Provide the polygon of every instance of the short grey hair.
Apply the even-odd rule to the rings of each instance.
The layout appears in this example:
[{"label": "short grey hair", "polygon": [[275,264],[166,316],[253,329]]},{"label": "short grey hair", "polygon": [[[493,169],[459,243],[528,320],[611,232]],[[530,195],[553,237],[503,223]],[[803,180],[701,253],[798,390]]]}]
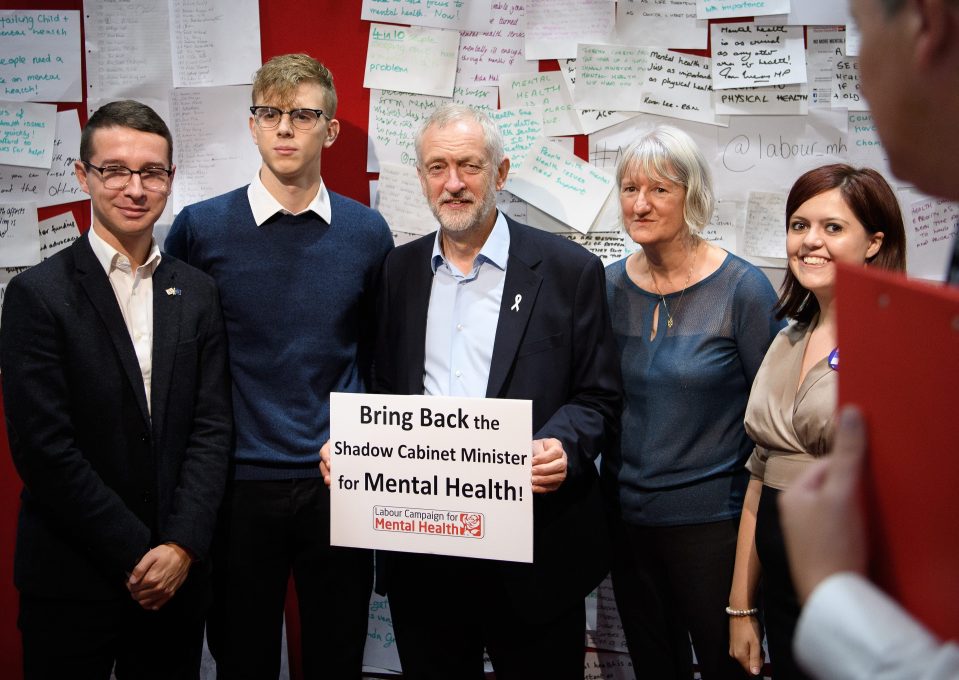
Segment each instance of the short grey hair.
[{"label": "short grey hair", "polygon": [[713,213],[715,201],[711,183],[711,174],[701,151],[691,137],[680,129],[665,125],[661,125],[637,139],[623,152],[616,170],[617,185],[622,186],[623,178],[640,171],[650,179],[667,179],[685,187],[684,220],[690,230],[701,231],[709,222]]},{"label": "short grey hair", "polygon": [[461,120],[473,121],[479,124],[482,129],[485,149],[494,168],[498,168],[501,164],[505,157],[504,146],[502,136],[497,125],[484,111],[457,103],[447,103],[435,109],[428,119],[421,125],[417,132],[414,140],[417,163],[417,167],[422,167],[423,160],[422,149],[422,140],[428,130],[433,127],[442,128]]}]

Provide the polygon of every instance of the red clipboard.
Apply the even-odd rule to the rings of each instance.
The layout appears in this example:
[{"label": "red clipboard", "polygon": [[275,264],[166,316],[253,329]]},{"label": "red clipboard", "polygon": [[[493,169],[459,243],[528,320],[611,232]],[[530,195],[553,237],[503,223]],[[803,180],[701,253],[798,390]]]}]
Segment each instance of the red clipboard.
[{"label": "red clipboard", "polygon": [[862,268],[845,268],[839,270],[837,282],[838,345],[840,349],[839,402],[858,404],[868,423],[870,449],[864,487],[870,543],[871,578],[941,639],[959,639],[959,289],[908,280],[899,275]]}]

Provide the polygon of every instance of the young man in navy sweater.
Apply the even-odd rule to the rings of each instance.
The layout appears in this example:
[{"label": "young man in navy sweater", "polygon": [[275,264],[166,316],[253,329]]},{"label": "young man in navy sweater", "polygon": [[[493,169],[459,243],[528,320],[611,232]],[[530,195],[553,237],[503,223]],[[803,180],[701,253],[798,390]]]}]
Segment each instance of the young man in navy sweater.
[{"label": "young man in navy sweater", "polygon": [[249,127],[264,162],[250,185],[186,208],[177,216],[166,243],[166,250],[214,276],[219,288],[228,336],[236,426],[233,474],[224,508],[214,566],[215,602],[208,635],[220,678],[277,678],[279,667],[282,614],[289,573],[294,573],[301,621],[305,677],[360,678],[372,579],[372,557],[369,551],[329,547],[329,494],[319,474],[319,450],[329,437],[329,393],[334,391],[357,392],[366,389],[375,281],[381,264],[393,242],[383,217],[363,205],[328,190],[321,176],[321,152],[333,144],[340,130],[332,75],[321,63],[302,53],[271,58],[255,75]]}]

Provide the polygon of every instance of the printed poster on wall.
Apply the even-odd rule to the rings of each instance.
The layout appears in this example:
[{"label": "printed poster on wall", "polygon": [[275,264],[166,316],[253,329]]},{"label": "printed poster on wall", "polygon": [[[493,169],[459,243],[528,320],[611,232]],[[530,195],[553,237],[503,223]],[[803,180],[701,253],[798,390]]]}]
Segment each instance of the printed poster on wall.
[{"label": "printed poster on wall", "polygon": [[532,563],[533,551],[533,504],[531,484],[532,405],[528,400],[331,393],[331,543],[335,545]]}]

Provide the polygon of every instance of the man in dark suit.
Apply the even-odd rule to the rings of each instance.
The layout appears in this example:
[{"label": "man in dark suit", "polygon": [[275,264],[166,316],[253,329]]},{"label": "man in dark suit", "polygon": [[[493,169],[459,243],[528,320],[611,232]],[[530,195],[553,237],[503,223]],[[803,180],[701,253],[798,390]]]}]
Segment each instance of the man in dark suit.
[{"label": "man in dark suit", "polygon": [[15,580],[20,593],[20,621],[26,678],[109,678],[114,665],[117,678],[198,678],[208,592],[206,560],[226,476],[232,424],[224,331],[215,285],[207,275],[160,253],[151,233],[166,204],[174,174],[170,131],[154,111],[136,101],[111,102],[93,114],[83,132],[76,174],[81,187],[92,197],[93,227],[67,249],[14,278],[8,286],[3,310],[0,364],[11,452],[24,484],[15,555]]},{"label": "man in dark suit", "polygon": [[619,419],[621,392],[618,362],[606,304],[604,271],[599,259],[568,240],[517,223],[497,212],[494,193],[504,185],[509,167],[497,127],[485,114],[454,103],[438,109],[416,135],[417,166],[424,193],[441,226],[438,232],[392,251],[384,264],[380,291],[375,376],[378,391],[389,393],[530,399],[533,407],[532,486],[534,493],[534,563],[527,564],[402,553],[385,554],[386,582],[401,663],[406,678],[482,678],[484,645],[501,680],[583,678],[584,666],[585,597],[608,572],[607,541],[594,461]]}]

